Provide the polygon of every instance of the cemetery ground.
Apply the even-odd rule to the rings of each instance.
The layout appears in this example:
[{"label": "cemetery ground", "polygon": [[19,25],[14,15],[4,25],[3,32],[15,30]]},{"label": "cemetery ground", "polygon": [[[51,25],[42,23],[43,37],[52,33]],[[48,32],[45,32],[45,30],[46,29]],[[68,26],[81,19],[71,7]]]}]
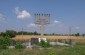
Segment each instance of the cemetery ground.
[{"label": "cemetery ground", "polygon": [[[36,47],[30,48],[18,49],[14,48],[10,49],[0,49],[0,55],[85,55],[85,38],[82,39],[84,40],[79,40],[75,43],[77,44],[72,47],[68,46],[57,46],[59,45],[48,47],[50,48],[39,48],[35,46]],[[34,35],[31,36],[32,35],[28,36],[28,39],[26,34],[26,37],[25,35],[21,36],[23,35],[19,36],[20,35],[17,36],[13,39],[19,40],[23,40],[24,38],[24,42],[26,40],[30,40],[30,36],[32,39],[33,37],[37,37],[37,38],[40,36],[32,36]],[[50,36],[49,37],[49,38],[46,37],[48,37],[48,36],[46,36],[45,37],[47,38],[47,40],[48,41],[57,41],[55,40],[57,36]],[[63,39],[64,37],[67,38],[66,36],[59,36],[62,37],[58,39]],[[75,39],[77,39],[76,36]],[[69,38],[68,37],[68,39],[69,39]],[[78,37],[78,39],[79,39],[79,38]],[[81,38],[80,37],[80,39],[81,39]]]},{"label": "cemetery ground", "polygon": [[70,47],[60,46],[49,48],[51,49],[40,49],[36,48],[32,49],[10,49],[0,50],[0,55],[85,55],[85,46],[83,45],[77,45],[73,47]]}]

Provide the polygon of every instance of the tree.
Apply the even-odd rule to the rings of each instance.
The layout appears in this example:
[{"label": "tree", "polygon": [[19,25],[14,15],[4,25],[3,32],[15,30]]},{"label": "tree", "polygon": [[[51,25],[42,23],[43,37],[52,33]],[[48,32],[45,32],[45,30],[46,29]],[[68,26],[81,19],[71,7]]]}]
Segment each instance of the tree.
[{"label": "tree", "polygon": [[82,34],[83,38],[85,35],[85,34]]},{"label": "tree", "polygon": [[5,37],[6,35],[6,33],[2,32],[1,31],[0,36]]},{"label": "tree", "polygon": [[55,35],[55,33],[52,33],[52,35]]},{"label": "tree", "polygon": [[76,36],[80,36],[80,34],[78,33],[76,34],[74,35]]},{"label": "tree", "polygon": [[5,32],[6,36],[7,36],[11,38],[15,37],[17,33],[17,32],[13,30],[8,30]]},{"label": "tree", "polygon": [[35,30],[34,35],[38,35],[38,34]]}]

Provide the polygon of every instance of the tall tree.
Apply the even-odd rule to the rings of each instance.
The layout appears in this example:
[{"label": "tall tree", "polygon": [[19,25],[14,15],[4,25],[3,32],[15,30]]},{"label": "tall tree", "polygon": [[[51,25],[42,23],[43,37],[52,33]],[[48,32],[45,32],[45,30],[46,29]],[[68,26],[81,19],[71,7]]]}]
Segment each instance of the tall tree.
[{"label": "tall tree", "polygon": [[78,34],[75,34],[75,36],[80,36],[80,33],[76,33]]}]

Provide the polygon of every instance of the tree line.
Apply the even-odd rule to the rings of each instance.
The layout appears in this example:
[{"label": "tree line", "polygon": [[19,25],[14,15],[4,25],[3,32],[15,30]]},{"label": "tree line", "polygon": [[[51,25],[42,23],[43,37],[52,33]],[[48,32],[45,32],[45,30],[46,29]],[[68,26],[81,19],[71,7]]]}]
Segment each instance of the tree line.
[{"label": "tree line", "polygon": [[11,38],[16,36],[17,35],[40,35],[40,33],[38,33],[35,31],[36,32],[32,32],[20,31],[18,32],[14,30],[6,30],[5,32],[1,32],[0,35],[1,36],[5,37],[6,36],[7,36]]},{"label": "tree line", "polygon": [[[39,33],[35,31],[36,32],[32,32],[20,31],[18,32],[14,30],[7,30],[4,32],[0,32],[0,36],[4,36],[3,37],[7,36],[11,38],[16,36],[17,35],[40,35],[40,33]],[[57,34],[54,33],[50,34],[43,34],[45,35],[49,35],[52,36],[50,35],[59,36],[68,36],[69,34]],[[71,37],[72,36],[80,36],[80,33],[75,33],[77,34],[70,34]],[[85,36],[85,34],[82,34],[82,36]]]}]

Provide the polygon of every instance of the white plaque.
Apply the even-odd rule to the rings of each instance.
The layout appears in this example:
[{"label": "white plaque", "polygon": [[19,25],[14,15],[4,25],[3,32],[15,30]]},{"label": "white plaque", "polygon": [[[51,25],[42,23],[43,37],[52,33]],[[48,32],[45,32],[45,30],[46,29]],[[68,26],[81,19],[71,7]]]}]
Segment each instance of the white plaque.
[{"label": "white plaque", "polygon": [[41,40],[45,40],[43,41],[47,42],[46,38],[38,38],[39,43]]}]

